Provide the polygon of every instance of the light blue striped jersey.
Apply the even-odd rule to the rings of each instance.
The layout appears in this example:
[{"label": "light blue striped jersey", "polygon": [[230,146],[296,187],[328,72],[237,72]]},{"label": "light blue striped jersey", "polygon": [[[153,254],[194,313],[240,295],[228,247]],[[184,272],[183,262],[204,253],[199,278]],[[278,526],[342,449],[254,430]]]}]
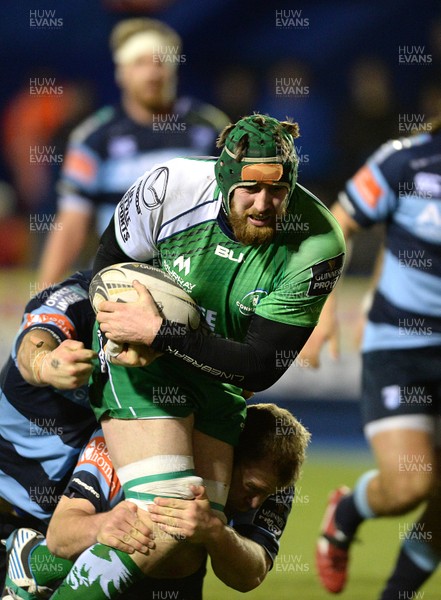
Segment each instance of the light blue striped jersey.
[{"label": "light blue striped jersey", "polygon": [[356,222],[364,228],[382,221],[386,226],[386,235],[384,261],[364,337],[363,350],[394,349],[441,345],[441,135],[424,133],[416,136],[388,142],[369,158],[366,164],[347,182],[345,192],[340,195],[342,205]]},{"label": "light blue striped jersey", "polygon": [[71,133],[58,188],[60,193],[59,208],[95,211],[97,232],[101,235],[109,223],[117,203],[135,180],[157,163],[181,156],[208,155],[216,152],[216,138],[229,121],[226,115],[212,106],[187,97],[181,97],[176,101],[171,113],[154,115],[151,125],[141,124],[131,119],[121,107],[103,107],[81,124]]},{"label": "light blue striped jersey", "polygon": [[0,496],[9,502],[19,514],[30,514],[40,519],[48,520],[62,494],[82,447],[97,424],[89,405],[87,386],[72,390],[56,390],[50,386],[40,387],[30,385],[22,377],[17,366],[17,351],[22,339],[30,330],[43,329],[50,332],[60,343],[66,339],[78,339],[90,348],[94,315],[88,299],[88,288],[90,281],[90,273],[77,273],[62,283],[48,288],[30,300],[26,307],[10,356],[0,375]]}]

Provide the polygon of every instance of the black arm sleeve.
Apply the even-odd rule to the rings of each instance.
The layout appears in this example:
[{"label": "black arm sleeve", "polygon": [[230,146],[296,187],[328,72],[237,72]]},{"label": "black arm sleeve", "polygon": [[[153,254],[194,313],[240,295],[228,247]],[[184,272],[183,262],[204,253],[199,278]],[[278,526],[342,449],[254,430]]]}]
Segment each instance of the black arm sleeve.
[{"label": "black arm sleeve", "polygon": [[133,262],[133,259],[126,255],[120,248],[115,236],[114,217],[112,217],[111,221],[101,237],[97,253],[95,257],[93,268],[93,275],[105,267],[122,262]]},{"label": "black arm sleeve", "polygon": [[178,328],[168,321],[164,322],[151,346],[156,350],[169,353],[185,361],[189,364],[221,381],[230,383],[251,391],[261,391],[273,385],[284,373],[295,359],[312,332],[313,328],[309,328],[283,324],[253,314],[244,342],[242,343],[214,336],[207,336],[201,331],[187,331],[182,335],[176,334]]}]

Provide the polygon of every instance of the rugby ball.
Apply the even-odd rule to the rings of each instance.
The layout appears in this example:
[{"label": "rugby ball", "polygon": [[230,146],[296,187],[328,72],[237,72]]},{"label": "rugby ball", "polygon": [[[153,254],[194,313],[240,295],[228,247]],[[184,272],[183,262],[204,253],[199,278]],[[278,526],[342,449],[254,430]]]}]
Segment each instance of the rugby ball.
[{"label": "rugby ball", "polygon": [[166,320],[181,324],[191,329],[196,329],[200,323],[200,313],[197,305],[194,301],[170,276],[160,269],[147,264],[133,262],[135,263],[120,263],[112,265],[101,270],[93,277],[89,289],[89,298],[96,314],[100,303],[104,300],[119,302],[133,302],[138,300],[138,295],[132,284],[135,279],[145,286],[150,292],[162,317]]}]

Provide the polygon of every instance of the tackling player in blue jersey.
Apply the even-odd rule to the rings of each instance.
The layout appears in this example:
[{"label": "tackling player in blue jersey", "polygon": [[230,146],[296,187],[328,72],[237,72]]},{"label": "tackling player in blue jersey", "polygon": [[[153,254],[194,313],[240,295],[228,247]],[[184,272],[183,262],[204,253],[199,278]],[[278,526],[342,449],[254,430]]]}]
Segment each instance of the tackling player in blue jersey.
[{"label": "tackling player in blue jersey", "polygon": [[60,178],[57,220],[58,226],[53,228],[41,259],[39,280],[42,288],[59,280],[70,270],[86,243],[91,223],[95,219],[96,231],[100,236],[108,224],[118,202],[135,180],[154,165],[175,157],[209,155],[216,153],[215,142],[218,134],[228,123],[228,118],[216,108],[188,97],[177,97],[177,66],[187,58],[181,52],[180,36],[166,24],[147,18],[135,18],[122,21],[116,25],[111,34],[110,43],[116,69],[115,76],[122,93],[121,105],[116,107],[104,107],[76,128],[71,135]]},{"label": "tackling player in blue jersey", "polygon": [[[273,404],[249,405],[245,426],[235,453],[235,465],[227,505],[229,524],[225,525],[211,509],[204,488],[195,489],[196,500],[190,501],[168,498],[157,498],[150,510],[154,520],[163,524],[163,531],[178,537],[185,543],[206,547],[191,576],[180,577],[180,560],[174,557],[151,577],[145,578],[122,595],[109,587],[108,598],[119,597],[129,600],[169,597],[196,600],[201,599],[207,552],[215,573],[226,585],[245,593],[261,584],[277,556],[279,544],[293,501],[293,485],[298,478],[310,435],[290,412]],[[32,529],[20,529],[9,539],[10,553],[7,587],[2,597],[32,600],[39,597],[32,590],[42,592],[42,586],[49,588],[72,568],[72,560],[98,538],[111,546],[130,552],[135,549],[133,538],[114,524],[113,516],[117,510],[130,511],[134,505],[123,500],[122,489],[109,458],[102,431],[97,430],[83,451],[49,527],[48,544]],[[154,552],[154,544],[146,535],[144,552]],[[68,578],[81,580],[81,574],[74,566]],[[48,546],[58,555],[59,559],[49,553]],[[282,422],[284,434],[279,433]],[[18,590],[17,581],[23,586]]]},{"label": "tackling player in blue jersey", "polygon": [[[364,332],[363,353],[362,396],[361,401],[365,432],[377,459],[378,469],[364,473],[351,491],[342,487],[331,494],[317,549],[317,565],[321,582],[328,591],[338,594],[346,585],[349,548],[359,525],[367,519],[404,514],[429,499],[429,505],[421,521],[406,533],[396,569],[381,597],[382,600],[410,597],[437,567],[441,558],[441,533],[439,524],[440,480],[439,446],[440,442],[441,385],[441,138],[439,124],[431,132],[389,142],[381,147],[349,181],[332,210],[348,238],[362,227],[381,222],[387,224],[383,265]],[[322,314],[322,319],[304,351],[304,356],[316,354],[323,341],[335,335],[334,301],[331,297]]]},{"label": "tackling player in blue jersey", "polygon": [[[88,299],[88,290],[91,272],[78,272],[63,282],[43,291],[28,302],[9,358],[2,370],[0,380],[0,537],[5,539],[17,526],[36,526],[40,529],[45,527],[66,485],[81,449],[96,426],[96,420],[89,406],[87,382],[92,370],[92,360],[96,355],[90,348],[94,314]],[[0,582],[4,576],[4,547],[0,544]]]}]

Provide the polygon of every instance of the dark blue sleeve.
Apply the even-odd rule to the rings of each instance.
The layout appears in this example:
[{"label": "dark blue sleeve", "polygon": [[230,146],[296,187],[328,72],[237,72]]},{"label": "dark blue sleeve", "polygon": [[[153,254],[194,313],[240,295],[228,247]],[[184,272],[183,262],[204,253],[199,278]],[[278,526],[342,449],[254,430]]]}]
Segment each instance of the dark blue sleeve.
[{"label": "dark blue sleeve", "polygon": [[85,470],[76,470],[73,474],[64,492],[64,495],[71,499],[74,498],[88,500],[94,507],[96,513],[106,512],[106,511],[110,510],[108,500],[100,486],[97,477]]},{"label": "dark blue sleeve", "polygon": [[276,494],[270,496],[258,509],[235,514],[229,524],[241,535],[256,542],[265,548],[273,563],[279,551],[279,540],[284,530],[292,507],[294,495],[294,487],[288,487],[282,489]]}]

